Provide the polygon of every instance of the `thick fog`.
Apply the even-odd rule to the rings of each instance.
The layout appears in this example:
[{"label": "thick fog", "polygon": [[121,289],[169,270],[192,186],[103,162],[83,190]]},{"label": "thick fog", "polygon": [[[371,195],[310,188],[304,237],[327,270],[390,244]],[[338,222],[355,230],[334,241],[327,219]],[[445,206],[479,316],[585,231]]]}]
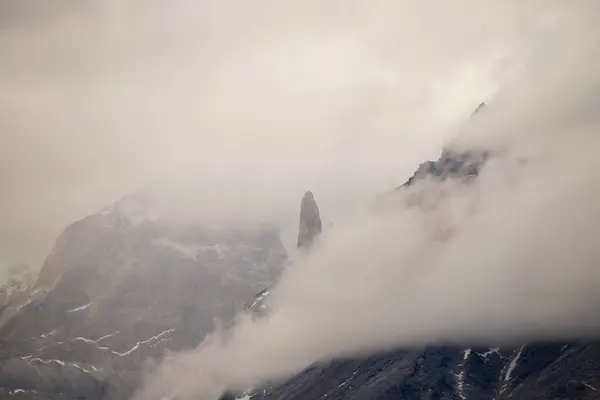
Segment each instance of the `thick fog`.
[{"label": "thick fog", "polygon": [[[176,210],[186,219],[215,223],[296,222],[299,201],[305,189],[314,191],[325,220],[336,220],[311,253],[296,260],[272,291],[273,315],[254,323],[243,318],[224,343],[218,333],[190,352],[173,355],[149,373],[137,398],[214,399],[227,388],[246,389],[266,381],[284,378],[316,361],[398,347],[441,343],[503,343],[518,340],[581,337],[598,333],[599,286],[600,186],[598,149],[600,145],[600,61],[596,2],[508,1],[273,1],[5,2],[0,6],[0,108],[2,192],[0,203],[0,261],[39,263],[63,226],[147,184],[167,190],[184,205]],[[389,210],[363,211],[380,194],[402,183],[422,160],[437,157],[443,144],[464,148],[487,148],[497,155],[470,186],[423,183],[395,195]],[[467,124],[470,114],[483,99],[490,106]],[[422,197],[421,207],[405,207],[410,194]]]},{"label": "thick fog", "polygon": [[21,1],[5,1],[0,4],[0,161],[2,192],[0,199],[0,267],[23,261],[38,267],[65,226],[148,184],[159,182],[178,187],[190,218],[219,215],[242,221],[273,219],[295,224],[297,202],[305,189],[318,192],[322,210],[332,221],[364,208],[375,194],[401,183],[421,160],[435,156],[456,125],[518,69],[521,53],[540,42],[559,17],[564,3],[545,1],[461,1],[449,3],[434,1],[201,1]]},{"label": "thick fog", "polygon": [[[469,184],[423,182],[393,196],[387,209],[376,212],[356,213],[324,234],[309,256],[301,256],[288,268],[272,293],[272,315],[254,322],[243,317],[236,329],[222,337],[218,332],[192,352],[174,354],[148,376],[137,398],[216,399],[226,388],[245,390],[258,384],[284,378],[316,362],[404,346],[443,343],[500,345],[524,340],[571,339],[597,335],[600,328],[597,305],[600,304],[600,53],[597,44],[600,31],[593,16],[600,10],[590,2],[547,15],[538,10],[534,19],[544,30],[535,41],[515,51],[520,61],[489,101],[489,107],[479,114],[448,145],[469,149],[485,148],[496,154],[476,181]],[[438,38],[438,12],[414,28],[423,38],[423,47],[434,41],[452,46],[453,37]],[[461,18],[451,14],[461,31],[480,23],[485,17],[472,10],[465,10]],[[421,198],[416,207],[407,207],[410,198]],[[409,38],[417,48],[421,43],[419,35]],[[398,156],[407,157],[408,150],[399,150]]]}]

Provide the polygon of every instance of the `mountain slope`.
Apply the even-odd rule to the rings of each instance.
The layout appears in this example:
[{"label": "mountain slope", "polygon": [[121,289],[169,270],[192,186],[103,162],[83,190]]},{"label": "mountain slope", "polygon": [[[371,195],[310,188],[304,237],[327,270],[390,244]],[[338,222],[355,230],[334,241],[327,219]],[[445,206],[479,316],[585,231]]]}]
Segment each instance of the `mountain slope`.
[{"label": "mountain slope", "polygon": [[144,364],[151,360],[160,360],[166,349],[174,350],[195,347],[214,327],[214,319],[229,320],[245,300],[277,279],[286,257],[277,229],[270,228],[214,230],[203,226],[176,223],[157,214],[137,196],[130,196],[110,207],[69,226],[61,236],[40,272],[35,288],[28,292],[27,300],[5,318],[0,330],[0,358],[0,398],[49,399],[127,399],[138,384]]}]

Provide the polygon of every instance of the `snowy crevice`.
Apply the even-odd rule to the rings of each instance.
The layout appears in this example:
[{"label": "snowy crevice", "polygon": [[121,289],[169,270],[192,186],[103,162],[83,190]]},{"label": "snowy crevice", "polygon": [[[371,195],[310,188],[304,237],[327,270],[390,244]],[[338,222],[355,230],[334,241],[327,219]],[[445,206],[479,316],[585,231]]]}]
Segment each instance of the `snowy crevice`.
[{"label": "snowy crevice", "polygon": [[148,345],[151,347],[155,347],[161,343],[171,339],[167,336],[175,330],[173,329],[168,329],[156,335],[145,340],[139,341],[133,346],[128,350],[124,352],[119,352],[107,346],[99,346],[100,342],[104,340],[114,336],[121,332],[117,331],[100,337],[96,339],[90,339],[83,337],[78,337],[70,340],[73,341],[82,341],[88,344],[92,344],[96,346],[99,350],[108,351],[112,354],[122,357],[126,356],[134,352],[139,349],[143,345]]},{"label": "snowy crevice", "polygon": [[523,344],[517,352],[515,356],[513,356],[504,373],[503,381],[505,382],[501,389],[500,393],[504,393],[507,389],[510,383],[511,377],[512,379],[512,374],[517,366],[520,359],[523,351],[525,347]]},{"label": "snowy crevice", "polygon": [[469,356],[471,353],[471,349],[465,349],[463,352],[463,360],[461,364],[459,364],[460,372],[457,374],[455,374],[457,379],[457,391],[460,398],[464,400],[466,399],[466,397],[464,393],[465,384],[464,380],[464,376],[465,372],[464,371],[465,365]]},{"label": "snowy crevice", "polygon": [[121,357],[126,356],[130,354],[139,349],[140,346],[143,345],[151,343],[154,341],[161,339],[166,335],[170,334],[175,330],[173,329],[169,329],[162,332],[157,335],[143,341],[139,341],[131,348],[129,350],[122,353],[112,350],[111,349],[111,353]]},{"label": "snowy crevice", "polygon": [[20,393],[25,394],[30,393],[35,395],[37,392],[36,390],[28,389],[20,389],[21,388],[17,389],[11,390],[9,392],[10,397],[16,395]]},{"label": "snowy crevice", "polygon": [[38,358],[33,358],[27,362],[31,365],[42,364],[46,365],[53,364],[59,365],[61,367],[72,367],[77,369],[83,372],[88,373],[97,372],[103,370],[98,368],[93,365],[87,365],[92,369],[87,369],[81,365],[83,363],[67,362],[56,359],[49,359],[49,360]]},{"label": "snowy crevice", "polygon": [[121,332],[118,331],[113,332],[113,333],[102,336],[97,339],[94,340],[82,337],[77,337],[73,339],[70,340],[74,341],[82,341],[86,343],[94,344],[98,344],[101,341],[108,338],[116,335]]},{"label": "snowy crevice", "polygon": [[69,313],[71,313],[84,310],[89,307],[92,303],[91,301],[90,303],[83,305],[79,307],[74,308],[67,311]]},{"label": "snowy crevice", "polygon": [[490,348],[489,350],[483,353],[477,353],[480,357],[487,361],[489,356],[493,354],[498,354],[496,355],[501,356],[499,352],[501,350],[498,348]]},{"label": "snowy crevice", "polygon": [[510,364],[509,364],[504,377],[504,381],[508,381],[511,379],[512,373],[516,367],[519,360],[523,351],[525,346],[521,346],[521,347],[517,353],[511,360]]},{"label": "snowy crevice", "polygon": [[582,382],[583,385],[591,389],[596,392],[599,392],[599,390],[595,387],[591,385],[586,382]]},{"label": "snowy crevice", "polygon": [[55,330],[53,330],[47,333],[43,333],[45,334],[40,335],[40,339],[41,338],[45,339],[56,334],[58,332]]}]

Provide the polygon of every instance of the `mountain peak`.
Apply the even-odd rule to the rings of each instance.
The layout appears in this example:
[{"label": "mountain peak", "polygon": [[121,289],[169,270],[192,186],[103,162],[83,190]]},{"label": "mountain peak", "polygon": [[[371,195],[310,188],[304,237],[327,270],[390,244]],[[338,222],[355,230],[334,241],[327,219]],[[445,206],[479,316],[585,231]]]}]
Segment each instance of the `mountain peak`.
[{"label": "mountain peak", "polygon": [[322,223],[318,206],[311,191],[307,191],[302,198],[300,216],[298,242],[297,247],[307,249],[311,247],[315,237],[319,235],[322,231]]}]

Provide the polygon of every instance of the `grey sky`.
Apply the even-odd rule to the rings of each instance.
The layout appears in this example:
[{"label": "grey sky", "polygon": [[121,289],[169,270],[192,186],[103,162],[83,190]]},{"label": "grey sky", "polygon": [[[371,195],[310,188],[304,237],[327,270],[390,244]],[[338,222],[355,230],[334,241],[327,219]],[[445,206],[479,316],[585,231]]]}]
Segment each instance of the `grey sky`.
[{"label": "grey sky", "polygon": [[194,203],[198,209],[237,208],[235,215],[294,218],[302,191],[312,189],[325,212],[331,216],[359,207],[379,192],[399,184],[422,159],[435,156],[452,131],[452,124],[463,121],[482,99],[488,97],[519,63],[518,52],[536,40],[564,3],[549,1],[338,1],[174,1],[64,0],[54,1],[10,0],[0,3],[0,207],[0,266],[23,260],[38,267],[64,226],[102,207],[152,180],[176,181],[206,203]]}]

